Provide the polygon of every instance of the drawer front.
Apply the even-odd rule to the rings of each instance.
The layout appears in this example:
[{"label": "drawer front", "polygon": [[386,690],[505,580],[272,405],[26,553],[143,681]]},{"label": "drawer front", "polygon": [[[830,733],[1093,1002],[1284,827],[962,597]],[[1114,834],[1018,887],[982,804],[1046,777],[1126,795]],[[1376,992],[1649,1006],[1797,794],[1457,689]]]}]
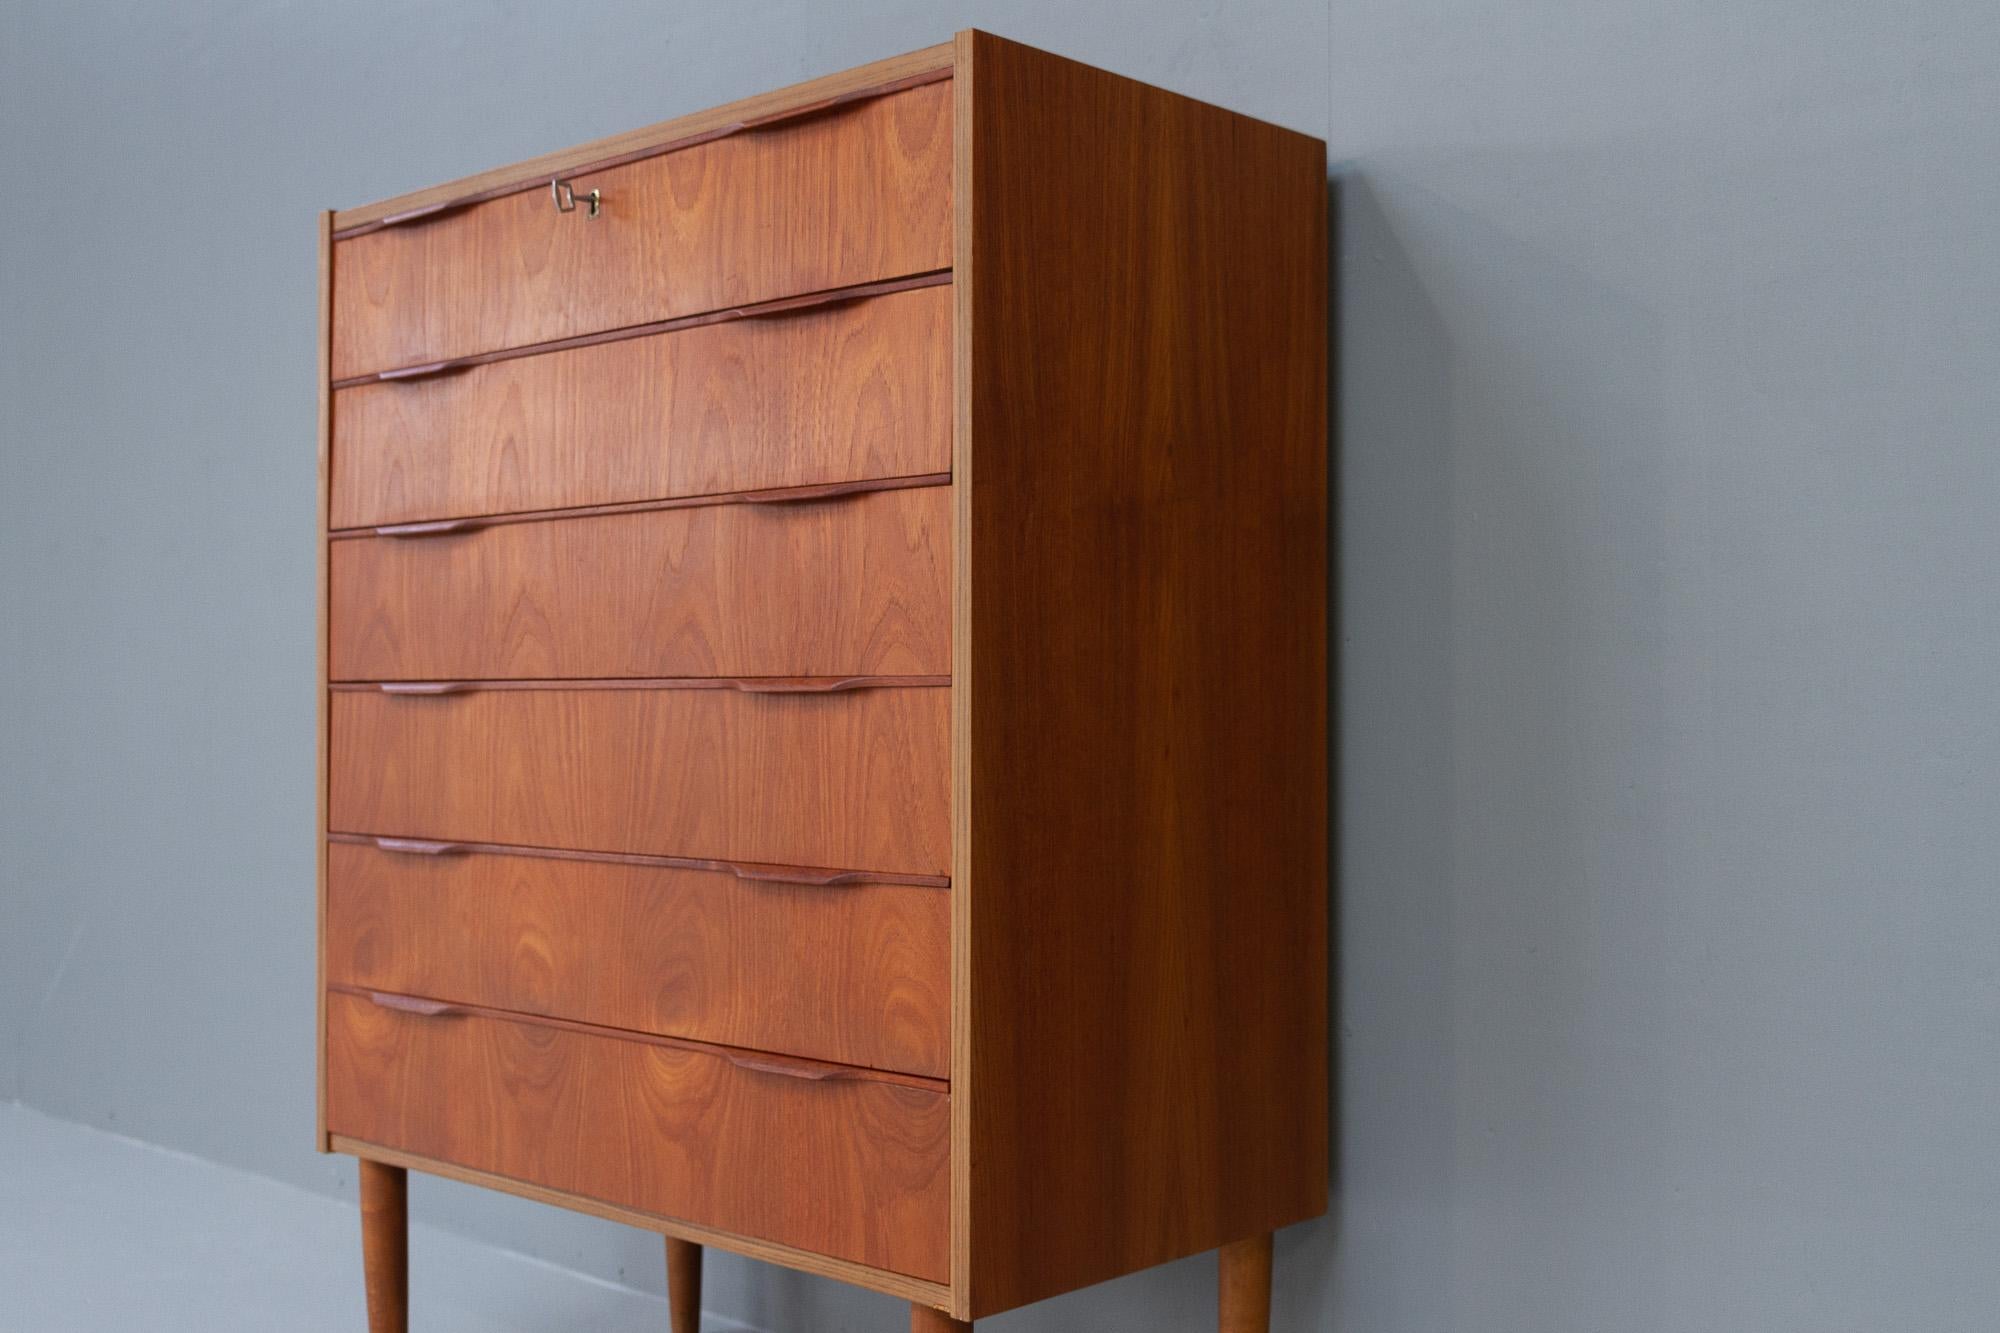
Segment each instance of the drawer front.
[{"label": "drawer front", "polygon": [[938,1078],[949,1076],[949,890],[938,887],[873,883],[814,886],[742,880],[729,872],[493,854],[413,855],[338,842],[328,847],[327,976],[333,982]]},{"label": "drawer front", "polygon": [[513,194],[421,221],[337,241],[333,253],[332,376],[339,379],[625,327],[794,295],[948,268],[951,262],[950,189],[953,149],[950,83],[943,81],[574,178],[575,194],[602,193],[600,216],[558,212],[546,188]]},{"label": "drawer front", "polygon": [[808,1080],[739,1067],[723,1055],[486,1016],[421,1016],[390,1011],[360,997],[335,992],[327,997],[327,1095],[329,1128],[334,1133],[574,1194],[938,1282],[946,1279],[949,1182],[949,1098],[944,1092],[858,1078]]},{"label": "drawer front", "polygon": [[367,689],[336,689],[330,696],[329,827],[331,831],[928,875],[949,873],[948,688],[872,688],[831,695],[742,694],[730,689],[499,688],[433,697],[396,696]]},{"label": "drawer front", "polygon": [[798,504],[727,504],[498,524],[478,531],[419,537],[349,537],[329,543],[330,671],[338,681],[743,676],[942,675],[950,673],[950,488],[933,486],[882,491]]},{"label": "drawer front", "polygon": [[331,525],[340,528],[939,473],[950,471],[952,300],[949,286],[931,286],[862,300],[486,363],[452,376],[351,386],[334,393]]}]

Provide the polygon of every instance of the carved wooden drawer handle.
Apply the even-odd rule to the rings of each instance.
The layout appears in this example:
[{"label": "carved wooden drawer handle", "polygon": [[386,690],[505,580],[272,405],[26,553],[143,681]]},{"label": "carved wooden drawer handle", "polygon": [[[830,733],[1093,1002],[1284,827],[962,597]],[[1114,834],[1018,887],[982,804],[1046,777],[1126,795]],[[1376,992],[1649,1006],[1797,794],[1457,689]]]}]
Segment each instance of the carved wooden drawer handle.
[{"label": "carved wooden drawer handle", "polygon": [[728,863],[728,870],[738,879],[752,882],[797,885],[812,887],[834,887],[866,882],[868,877],[865,873],[853,871],[819,870],[758,863]]},{"label": "carved wooden drawer handle", "polygon": [[772,1074],[810,1081],[833,1081],[857,1076],[856,1072],[848,1067],[792,1057],[760,1054],[734,1050],[720,1052],[731,1064],[748,1071]]},{"label": "carved wooden drawer handle", "polygon": [[471,367],[468,362],[454,359],[412,366],[388,369],[376,372],[373,377],[374,381],[388,383],[415,381],[454,373]]},{"label": "carved wooden drawer handle", "polygon": [[808,504],[878,492],[891,488],[881,480],[865,480],[742,492],[739,498],[741,503],[753,505],[777,506]]},{"label": "carved wooden drawer handle", "polygon": [[427,1017],[461,1016],[467,1012],[461,1007],[444,1001],[386,992],[369,991],[366,997],[375,1005],[398,1012]]},{"label": "carved wooden drawer handle", "polygon": [[732,678],[727,682],[730,688],[749,694],[826,694],[880,687],[884,682],[875,677],[856,676],[831,678],[817,677],[756,677]]},{"label": "carved wooden drawer handle", "polygon": [[413,224],[465,209],[478,201],[472,198],[459,198],[421,206],[385,216],[380,220],[379,227],[386,228]]},{"label": "carved wooden drawer handle", "polygon": [[381,850],[398,853],[431,856],[458,854],[470,850],[465,844],[456,842],[388,837],[373,837],[374,845]]},{"label": "carved wooden drawer handle", "polygon": [[444,535],[475,531],[487,526],[487,521],[481,518],[471,517],[375,526],[373,530],[376,536],[399,538],[411,538]]}]

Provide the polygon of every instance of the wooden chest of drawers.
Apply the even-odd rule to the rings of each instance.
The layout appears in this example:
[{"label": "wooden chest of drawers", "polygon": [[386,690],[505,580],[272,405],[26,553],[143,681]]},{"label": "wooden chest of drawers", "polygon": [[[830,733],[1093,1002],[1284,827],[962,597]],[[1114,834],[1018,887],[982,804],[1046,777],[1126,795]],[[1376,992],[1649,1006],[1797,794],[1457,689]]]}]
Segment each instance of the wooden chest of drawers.
[{"label": "wooden chest of drawers", "polygon": [[630,1222],[666,1235],[678,1330],[691,1333],[705,1243],[906,1297],[916,1328],[943,1328],[1211,1247],[1223,1250],[1222,1324],[1233,1333],[1265,1327],[1272,1229],[1321,1213],[1327,1192],[1326,173],[1319,141],[972,31],[946,45],[324,220],[323,243],[320,1147],[360,1157],[372,1324],[404,1327],[404,1169],[427,1170]]}]

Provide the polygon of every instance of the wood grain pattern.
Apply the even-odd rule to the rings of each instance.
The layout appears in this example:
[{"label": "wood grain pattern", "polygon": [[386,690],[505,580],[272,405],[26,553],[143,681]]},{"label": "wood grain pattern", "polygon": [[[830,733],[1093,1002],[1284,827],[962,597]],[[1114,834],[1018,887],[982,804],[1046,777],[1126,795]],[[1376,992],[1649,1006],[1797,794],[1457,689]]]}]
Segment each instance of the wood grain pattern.
[{"label": "wood grain pattern", "polygon": [[[376,220],[340,230],[334,239],[347,239],[381,229],[431,221],[496,198],[546,186],[560,209],[568,212],[580,204],[568,185],[577,175],[594,175],[615,167],[739,134],[770,129],[776,125],[834,111],[852,104],[949,78],[948,68],[924,71],[797,105],[786,106],[754,118],[741,119],[696,133],[581,163],[547,180],[511,181],[438,202],[391,213]],[[579,192],[591,218],[597,216],[599,200],[595,191]]]},{"label": "wood grain pattern", "polygon": [[375,847],[398,853],[526,856],[619,865],[716,872],[749,882],[824,887],[861,885],[872,883],[941,888],[950,886],[948,876],[848,870],[826,867],[807,867],[717,859],[543,848],[514,844],[401,838],[336,832],[328,834],[329,842]]},{"label": "wood grain pattern", "polygon": [[739,677],[514,679],[477,681],[332,682],[330,688],[333,693],[370,692],[407,697],[438,697],[476,692],[523,690],[546,691],[585,690],[726,690],[755,695],[825,695],[883,688],[944,687],[951,683],[946,676],[887,676],[866,675],[846,677]]},{"label": "wood grain pattern", "polygon": [[[322,406],[324,548],[322,690],[323,983],[465,1003],[460,1017],[396,1013],[342,990],[323,1000],[322,1142],[852,1281],[913,1301],[912,1328],[940,1330],[1203,1248],[1221,1247],[1220,1317],[1230,1333],[1268,1321],[1270,1230],[1324,1209],[1326,1171],[1325,164],[1317,142],[978,33],[896,67],[940,82],[649,158],[645,132],[330,220],[340,226],[483,196],[414,224],[331,240],[322,380],[475,360],[429,378],[338,388]],[[826,1125],[785,1114],[795,1139],[768,1151],[762,1087],[931,1098]],[[938,489],[754,515],[712,511],[774,488],[929,478]],[[950,275],[945,285],[723,324],[733,310],[906,275]],[[909,529],[891,577],[835,513],[942,506]],[[589,161],[612,211],[557,219],[538,186]],[[471,847],[405,858],[351,841],[342,830]],[[361,534],[373,526],[445,521],[467,531],[398,542]],[[689,138],[725,133],[755,116],[724,110],[674,123]],[[923,1184],[896,1185],[869,1153],[927,1162]],[[822,689],[852,672],[855,691],[816,697],[743,695],[740,688]],[[882,1016],[911,976],[933,994],[950,997]],[[935,882],[831,888],[855,870]],[[352,681],[376,680],[455,694],[395,698]],[[760,1156],[715,1144],[757,1123]],[[759,884],[763,872],[821,877],[827,888]],[[873,1230],[831,1249],[825,1228]],[[817,86],[867,93],[859,72]]]},{"label": "wood grain pattern", "polygon": [[407,1178],[404,1168],[363,1160],[358,1171],[359,1212],[361,1221],[366,1302],[370,1333],[406,1333],[408,1318]]},{"label": "wood grain pattern", "polygon": [[833,1081],[866,1081],[941,1093],[950,1089],[943,1079],[834,1063],[803,1057],[695,1041],[685,1038],[606,1027],[553,1016],[497,1009],[481,1005],[397,992],[375,991],[335,982],[328,987],[329,996],[347,995],[395,1012],[431,1018],[481,1018],[594,1038],[607,1037],[626,1043],[716,1056],[739,1068],[812,1082]]},{"label": "wood grain pattern", "polygon": [[826,1277],[904,1300],[923,1302],[938,1306],[949,1302],[949,1292],[943,1284],[673,1218],[507,1177],[335,1133],[330,1139],[332,1150],[417,1171],[678,1238],[810,1274]]},{"label": "wood grain pattern", "polygon": [[337,831],[928,874],[945,873],[948,861],[948,689],[882,688],[828,696],[748,695],[726,690],[625,689],[489,690],[439,697],[396,697],[370,691],[335,691],[332,697],[330,822]]},{"label": "wood grain pattern", "polygon": [[1220,1333],[1269,1333],[1272,1283],[1273,1238],[1268,1232],[1222,1246],[1218,1256],[1218,1321]]},{"label": "wood grain pattern", "polygon": [[703,1260],[702,1248],[698,1244],[669,1236],[665,1238],[665,1252],[672,1333],[700,1333]]},{"label": "wood grain pattern", "polygon": [[966,644],[968,828],[953,887],[965,921],[966,1127],[967,1277],[955,1314],[982,1316],[1318,1214],[1326,1199],[1326,174],[1320,142],[978,33],[971,38],[971,230],[954,276],[969,318],[969,438],[959,440],[973,610]]},{"label": "wood grain pattern", "polygon": [[727,504],[512,524],[429,537],[368,537],[331,544],[331,670],[339,680],[725,676],[932,675],[950,671],[950,495],[947,487],[870,492],[811,504]]},{"label": "wood grain pattern", "polygon": [[332,521],[337,528],[945,472],[950,469],[950,291],[935,285],[851,302],[494,362],[430,380],[359,385],[336,392]]},{"label": "wood grain pattern", "polygon": [[747,133],[576,178],[576,192],[603,191],[602,216],[557,212],[545,194],[525,193],[498,198],[420,225],[378,231],[335,242],[333,374],[336,379],[823,289],[935,270],[949,265],[951,132],[949,83],[932,83],[756,133]]},{"label": "wood grain pattern", "polygon": [[969,1333],[973,1325],[968,1321],[961,1321],[940,1310],[921,1304],[913,1303],[911,1309],[910,1333]]},{"label": "wood grain pattern", "polygon": [[933,888],[874,884],[828,887],[746,882],[724,872],[594,863],[508,855],[406,855],[340,842],[330,848],[328,931],[330,981],[939,1078],[947,1077],[949,893]]},{"label": "wood grain pattern", "polygon": [[572,175],[592,165],[745,124],[757,123],[844,96],[889,87],[911,78],[948,77],[953,59],[953,45],[945,43],[878,61],[542,155],[372,203],[339,211],[332,219],[333,228],[341,232],[510,187],[545,190],[552,175]]},{"label": "wood grain pattern", "polygon": [[584,349],[608,343],[824,308],[915,289],[943,285],[950,281],[950,270],[936,270],[924,273],[790,295],[535,343],[502,348],[420,364],[389,368],[333,381],[335,390],[385,383],[407,384],[436,379],[502,361]]},{"label": "wood grain pattern", "polygon": [[944,1271],[949,1108],[945,1094],[868,1080],[813,1082],[747,1071],[713,1055],[480,1017],[429,1018],[390,1010],[337,993],[329,998],[329,1102],[334,1132],[512,1177],[933,1280]]},{"label": "wood grain pattern", "polygon": [[466,532],[517,523],[649,512],[727,504],[787,505],[820,503],[867,493],[950,485],[949,472],[841,482],[569,508],[519,511],[508,513],[334,530],[328,536],[337,542],[374,536],[416,536]]}]

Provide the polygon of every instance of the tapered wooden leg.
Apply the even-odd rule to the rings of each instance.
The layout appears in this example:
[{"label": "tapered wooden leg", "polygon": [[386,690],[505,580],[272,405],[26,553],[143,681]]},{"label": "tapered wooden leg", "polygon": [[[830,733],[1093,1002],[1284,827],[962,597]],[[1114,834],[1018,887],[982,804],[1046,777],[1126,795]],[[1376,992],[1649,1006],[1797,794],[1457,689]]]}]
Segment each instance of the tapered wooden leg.
[{"label": "tapered wooden leg", "polygon": [[359,1161],[360,1204],[366,1296],[370,1333],[407,1333],[408,1314],[407,1181],[405,1169],[363,1159]]},{"label": "tapered wooden leg", "polygon": [[1219,1333],[1269,1333],[1273,1247],[1271,1234],[1267,1233],[1222,1247],[1219,1251]]},{"label": "tapered wooden leg", "polygon": [[668,1288],[672,1333],[699,1333],[702,1289],[703,1246],[668,1236],[665,1240]]},{"label": "tapered wooden leg", "polygon": [[942,1312],[924,1305],[913,1303],[911,1309],[911,1333],[970,1333],[972,1322],[957,1320]]}]

